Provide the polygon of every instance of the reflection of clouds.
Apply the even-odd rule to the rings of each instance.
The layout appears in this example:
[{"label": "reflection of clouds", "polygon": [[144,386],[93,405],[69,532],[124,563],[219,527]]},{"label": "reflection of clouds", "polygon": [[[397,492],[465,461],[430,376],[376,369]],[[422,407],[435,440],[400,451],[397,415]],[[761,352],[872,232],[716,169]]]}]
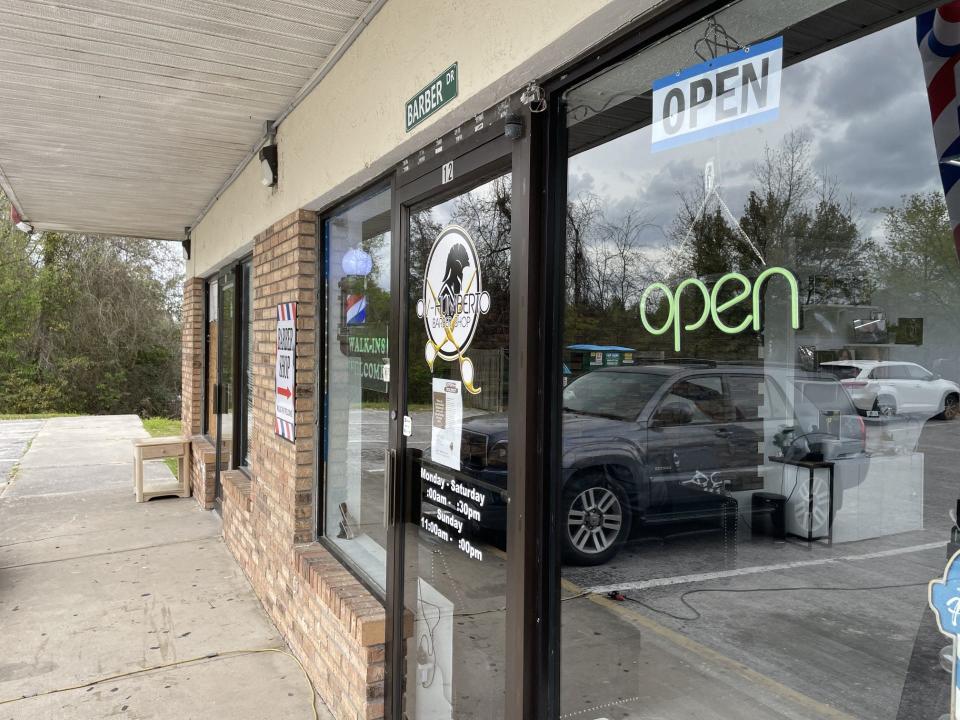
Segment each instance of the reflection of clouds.
[{"label": "reflection of clouds", "polygon": [[[840,197],[850,196],[860,213],[864,235],[877,235],[882,218],[875,208],[900,205],[902,194],[940,189],[923,73],[912,19],[785,69],[779,118],[763,125],[652,155],[649,126],[570,158],[570,177],[581,191],[586,189],[602,197],[609,220],[623,217],[631,210],[640,210],[649,221],[667,228],[682,208],[678,192],[696,193],[702,185],[704,163],[713,158],[721,194],[734,214],[741,215],[749,190],[757,186],[753,171],[767,147],[776,148],[790,131],[805,126],[812,136],[810,159],[813,169],[820,175],[837,180]],[[643,240],[655,245],[664,243],[648,230]]]},{"label": "reflection of clouds", "polygon": [[901,95],[920,94],[925,98],[925,80],[915,38],[915,23],[911,20],[866,37],[837,51],[824,54],[807,62],[821,69],[815,103],[835,117],[841,117],[849,121],[862,121],[868,124],[881,124],[889,118],[877,115],[889,109],[892,116],[902,112]]},{"label": "reflection of clouds", "polygon": [[592,193],[595,185],[593,176],[589,173],[578,174],[572,170],[573,165],[571,162],[571,170],[568,176],[567,185],[567,190],[569,197],[575,198],[584,193]]}]

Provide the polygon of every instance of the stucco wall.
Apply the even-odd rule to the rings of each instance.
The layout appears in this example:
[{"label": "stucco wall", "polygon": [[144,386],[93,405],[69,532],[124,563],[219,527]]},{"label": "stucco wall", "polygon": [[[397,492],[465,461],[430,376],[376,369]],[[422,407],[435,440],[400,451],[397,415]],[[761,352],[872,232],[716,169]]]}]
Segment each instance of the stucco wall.
[{"label": "stucco wall", "polygon": [[[542,77],[656,5],[668,3],[647,0],[389,0],[329,74],[281,125],[278,133],[280,186],[272,190],[260,185],[258,162],[251,162],[221,196],[193,232],[193,250],[186,276],[205,275],[274,221],[299,208],[319,208],[367,182],[416,149],[533,80]],[[459,63],[459,97],[411,133],[404,132],[403,103],[454,61]]]}]

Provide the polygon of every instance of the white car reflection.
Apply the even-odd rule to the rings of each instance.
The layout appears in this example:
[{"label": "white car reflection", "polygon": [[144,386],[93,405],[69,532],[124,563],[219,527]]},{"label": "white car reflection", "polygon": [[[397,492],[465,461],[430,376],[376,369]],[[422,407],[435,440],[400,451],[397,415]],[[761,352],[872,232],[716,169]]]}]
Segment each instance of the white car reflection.
[{"label": "white car reflection", "polygon": [[858,410],[869,416],[887,416],[899,414],[913,414],[952,420],[960,413],[960,386],[953,382],[940,378],[916,363],[904,362],[855,360],[823,362],[821,369],[836,376],[847,390]]}]

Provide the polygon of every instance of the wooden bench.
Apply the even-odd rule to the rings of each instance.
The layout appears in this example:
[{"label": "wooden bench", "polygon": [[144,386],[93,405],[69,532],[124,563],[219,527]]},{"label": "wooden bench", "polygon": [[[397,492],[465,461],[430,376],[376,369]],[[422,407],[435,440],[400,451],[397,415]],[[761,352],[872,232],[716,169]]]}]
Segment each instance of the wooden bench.
[{"label": "wooden bench", "polygon": [[[168,496],[190,497],[190,489],[186,465],[190,450],[190,439],[178,436],[139,439],[134,441],[134,479],[136,502],[140,503],[155,497]],[[143,464],[145,460],[174,458],[178,458],[178,476],[177,480],[153,482],[145,490],[144,485],[144,469]]]}]

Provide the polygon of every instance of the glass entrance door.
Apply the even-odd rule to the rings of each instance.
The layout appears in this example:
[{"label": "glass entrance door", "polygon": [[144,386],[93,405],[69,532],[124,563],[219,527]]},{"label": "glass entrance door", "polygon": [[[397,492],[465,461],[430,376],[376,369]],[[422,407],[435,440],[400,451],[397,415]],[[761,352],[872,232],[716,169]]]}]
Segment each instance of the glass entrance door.
[{"label": "glass entrance door", "polygon": [[393,640],[399,647],[393,658],[401,664],[394,672],[403,692],[402,709],[394,716],[411,720],[490,719],[505,717],[507,447],[511,234],[511,176],[507,162],[478,168],[464,185],[408,204],[400,215],[405,230],[406,292],[404,298],[405,340],[401,345],[404,388],[399,399],[403,425],[396,468],[403,502],[396,538],[400,572],[391,587],[403,600],[394,602]]}]

